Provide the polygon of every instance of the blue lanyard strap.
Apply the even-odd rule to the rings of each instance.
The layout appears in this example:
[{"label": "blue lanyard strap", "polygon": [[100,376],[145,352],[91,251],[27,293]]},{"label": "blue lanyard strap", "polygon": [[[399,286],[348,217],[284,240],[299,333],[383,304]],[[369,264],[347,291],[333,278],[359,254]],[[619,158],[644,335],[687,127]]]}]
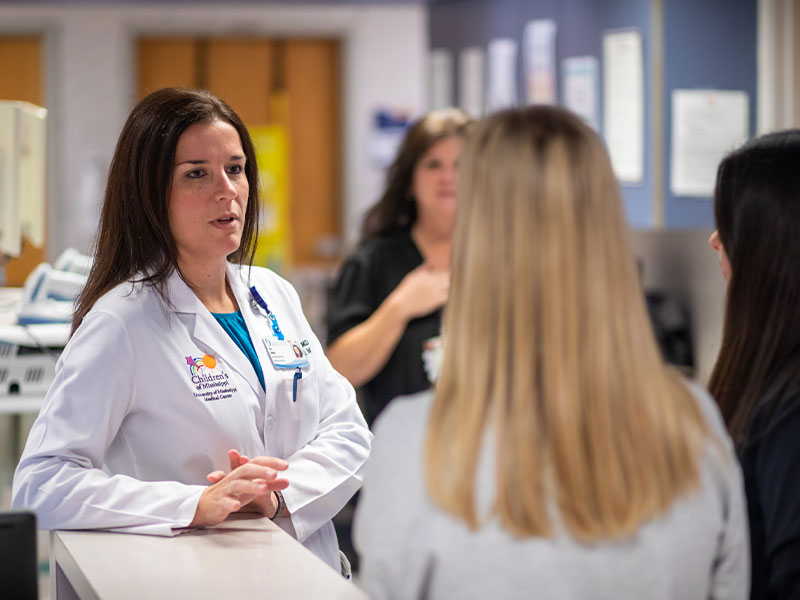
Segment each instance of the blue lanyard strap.
[{"label": "blue lanyard strap", "polygon": [[268,316],[271,322],[272,331],[279,341],[285,340],[284,336],[281,331],[276,318],[271,312]]},{"label": "blue lanyard strap", "polygon": [[274,314],[269,309],[267,304],[258,292],[255,286],[251,286],[250,289],[251,297],[254,303],[265,311],[270,321],[272,331],[276,338],[281,341],[285,339],[283,334],[280,329],[278,322]]},{"label": "blue lanyard strap", "polygon": [[302,377],[302,371],[299,366],[294,373],[293,382],[293,402],[296,402],[297,398],[297,390],[298,382]]}]

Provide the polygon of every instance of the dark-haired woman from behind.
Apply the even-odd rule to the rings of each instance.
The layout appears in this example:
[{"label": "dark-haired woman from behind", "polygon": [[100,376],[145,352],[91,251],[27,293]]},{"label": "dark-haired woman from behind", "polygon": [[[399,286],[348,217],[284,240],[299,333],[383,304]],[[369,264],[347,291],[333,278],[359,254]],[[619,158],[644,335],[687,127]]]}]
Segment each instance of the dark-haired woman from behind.
[{"label": "dark-haired woman from behind", "polygon": [[777,599],[800,598],[800,391],[800,167],[800,129],[760,136],[727,156],[719,166],[715,196],[716,229],[709,242],[719,254],[722,271],[729,284],[721,350],[708,387],[718,403],[741,459],[745,479],[751,534],[753,599]]}]

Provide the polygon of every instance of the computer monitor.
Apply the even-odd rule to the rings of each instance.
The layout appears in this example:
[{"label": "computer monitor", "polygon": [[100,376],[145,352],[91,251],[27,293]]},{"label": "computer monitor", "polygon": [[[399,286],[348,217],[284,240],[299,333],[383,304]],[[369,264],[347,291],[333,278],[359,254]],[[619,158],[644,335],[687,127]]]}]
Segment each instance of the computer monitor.
[{"label": "computer monitor", "polygon": [[47,109],[27,103],[20,103],[20,215],[22,236],[34,246],[42,248],[45,242],[46,146],[46,131]]},{"label": "computer monitor", "polygon": [[21,253],[23,235],[34,246],[40,247],[44,246],[45,195],[46,126],[47,109],[28,103],[16,101],[0,101],[0,254],[15,257]]},{"label": "computer monitor", "polygon": [[18,256],[21,250],[21,221],[19,211],[20,204],[17,197],[19,182],[18,156],[19,136],[17,109],[14,104],[2,102],[0,106],[0,254],[13,257]]},{"label": "computer monitor", "polygon": [[36,600],[38,596],[38,585],[37,574],[36,519],[34,513],[26,511],[0,511],[0,565],[0,587],[4,598],[18,598],[24,600]]}]

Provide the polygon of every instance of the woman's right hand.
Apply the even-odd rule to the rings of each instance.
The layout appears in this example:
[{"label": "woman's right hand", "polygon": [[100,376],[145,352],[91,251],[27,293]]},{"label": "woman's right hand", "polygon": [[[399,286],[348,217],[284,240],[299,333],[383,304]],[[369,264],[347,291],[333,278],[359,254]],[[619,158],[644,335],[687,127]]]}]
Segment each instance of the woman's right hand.
[{"label": "woman's right hand", "polygon": [[443,306],[446,302],[448,297],[450,280],[450,271],[437,269],[424,264],[409,272],[390,295],[391,300],[407,321],[424,316]]},{"label": "woman's right hand", "polygon": [[386,364],[411,320],[431,313],[445,304],[448,298],[450,270],[440,270],[424,264],[409,272],[369,318],[342,334],[328,347],[326,354],[332,365],[356,387],[362,385],[374,377]]},{"label": "woman's right hand", "polygon": [[223,521],[231,514],[261,497],[272,497],[272,490],[282,490],[289,486],[288,480],[278,477],[278,472],[288,468],[288,463],[282,459],[271,457],[256,457],[235,468],[221,478],[213,477],[217,482],[207,488],[201,495],[194,517],[189,526],[193,527],[217,525]]}]

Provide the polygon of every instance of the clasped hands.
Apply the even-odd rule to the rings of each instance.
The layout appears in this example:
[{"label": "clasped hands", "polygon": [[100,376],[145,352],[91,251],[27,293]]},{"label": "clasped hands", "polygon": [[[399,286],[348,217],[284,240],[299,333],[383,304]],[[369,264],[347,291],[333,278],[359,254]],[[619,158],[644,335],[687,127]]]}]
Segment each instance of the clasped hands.
[{"label": "clasped hands", "polygon": [[251,459],[232,449],[228,452],[230,464],[230,473],[219,470],[209,473],[206,477],[211,484],[202,494],[196,510],[194,518],[190,526],[207,526],[219,524],[233,512],[254,512],[273,518],[279,505],[273,491],[284,490],[289,484],[288,480],[277,475],[288,468],[288,463],[283,459],[262,456]]}]

